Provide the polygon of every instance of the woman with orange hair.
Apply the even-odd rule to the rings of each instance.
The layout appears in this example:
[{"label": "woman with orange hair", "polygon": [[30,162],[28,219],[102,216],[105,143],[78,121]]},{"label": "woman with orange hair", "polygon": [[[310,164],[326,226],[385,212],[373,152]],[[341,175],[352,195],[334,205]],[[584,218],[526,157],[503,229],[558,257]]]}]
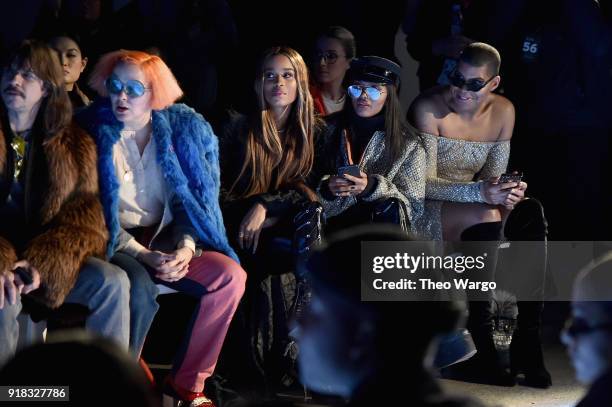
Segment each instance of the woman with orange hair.
[{"label": "woman with orange hair", "polygon": [[[278,365],[279,361],[269,362],[272,351],[287,347],[286,325],[277,322],[288,318],[285,311],[291,306],[278,301],[279,296],[290,303],[295,292],[271,292],[277,284],[270,281],[270,276],[278,276],[283,286],[294,286],[293,272],[297,255],[318,239],[320,208],[316,202],[316,194],[307,185],[306,181],[312,168],[314,155],[313,139],[319,125],[315,117],[312,97],[309,92],[307,68],[303,59],[295,50],[285,47],[274,47],[264,52],[254,83],[258,106],[250,117],[235,114],[221,132],[220,141],[223,209],[230,241],[234,242],[244,266],[250,276],[245,299],[237,318],[246,318],[243,324],[257,330],[234,335],[231,340],[243,341],[249,339],[249,343],[236,344],[242,351],[247,347],[251,363],[246,367],[243,359],[238,362],[244,366],[240,371],[251,384],[255,383],[253,376],[263,380],[264,365]],[[263,309],[268,310],[268,315],[260,315]],[[245,372],[249,367],[256,372]],[[275,326],[266,326],[272,320]]]},{"label": "woman with orange hair", "polygon": [[155,282],[199,298],[199,302],[170,375],[164,384],[164,393],[191,405],[213,405],[203,394],[204,382],[213,372],[230,321],[243,294],[246,276],[227,240],[218,201],[219,187],[218,151],[216,138],[207,122],[190,107],[172,103],[183,94],[170,70],[160,58],[143,52],[122,50],[103,55],[90,78],[90,85],[103,97],[80,115],[81,122],[89,126],[98,141],[100,186],[110,238],[107,255],[129,274],[130,282],[131,336],[130,345],[134,353],[139,354],[158,305],[155,300],[158,290]]}]

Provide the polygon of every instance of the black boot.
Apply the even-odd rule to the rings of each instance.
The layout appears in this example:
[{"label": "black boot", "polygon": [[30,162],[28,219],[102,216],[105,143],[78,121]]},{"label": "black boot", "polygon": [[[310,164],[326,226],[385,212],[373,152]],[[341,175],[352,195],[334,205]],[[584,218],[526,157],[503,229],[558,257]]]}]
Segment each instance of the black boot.
[{"label": "black boot", "polygon": [[540,337],[540,317],[543,307],[543,302],[539,301],[517,301],[519,315],[517,328],[514,333],[510,347],[510,360],[512,373],[515,375],[522,373],[525,375],[524,385],[539,388],[549,388],[552,384],[552,379],[550,374],[545,367]]},{"label": "black boot", "polygon": [[[541,314],[543,307],[543,301],[517,301],[518,313],[517,327],[514,333],[510,348],[510,354],[511,370],[514,375],[521,373],[525,375],[524,385],[539,388],[549,388],[552,383],[551,376],[545,367],[540,337]],[[524,241],[541,242],[540,246],[536,245],[529,248],[530,264],[535,264],[538,269],[531,270],[529,274],[533,276],[529,283],[532,288],[530,297],[542,297],[544,293],[545,275],[547,262],[546,257],[547,223],[541,203],[535,199],[526,199],[518,204],[508,217],[504,230],[505,237],[511,241]],[[535,261],[536,257],[542,261]]]},{"label": "black boot", "polygon": [[322,226],[323,220],[322,216],[323,210],[322,206],[317,202],[309,202],[303,206],[293,219],[294,228],[293,251],[296,258],[297,267],[296,274],[296,293],[292,310],[292,314],[296,320],[300,320],[303,314],[305,307],[310,303],[311,289],[309,282],[301,272],[301,265],[309,255],[312,250],[321,244],[322,240]]},{"label": "black boot", "polygon": [[[491,298],[492,292],[488,291],[478,296],[468,292],[469,306],[469,315],[467,327],[473,338],[477,351],[476,355],[467,361],[456,365],[452,369],[454,377],[468,381],[487,384],[506,386],[511,386],[515,385],[515,379],[502,365],[498,356],[492,336],[494,322]],[[493,281],[497,259],[497,249],[499,242],[501,227],[501,222],[490,222],[477,224],[465,230],[460,237],[462,241],[482,242],[478,245],[472,244],[464,245],[463,255],[472,255],[472,252],[477,251],[474,255],[482,255],[483,251],[487,253],[482,281]]]}]

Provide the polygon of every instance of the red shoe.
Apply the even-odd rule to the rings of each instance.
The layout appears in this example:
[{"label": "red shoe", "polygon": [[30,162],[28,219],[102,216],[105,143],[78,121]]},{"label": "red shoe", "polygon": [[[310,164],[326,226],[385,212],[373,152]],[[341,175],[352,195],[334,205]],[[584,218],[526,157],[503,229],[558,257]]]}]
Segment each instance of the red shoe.
[{"label": "red shoe", "polygon": [[140,358],[138,361],[140,367],[143,371],[144,372],[147,379],[150,383],[151,387],[155,388],[156,384],[155,379],[150,369],[144,359]]},{"label": "red shoe", "polygon": [[205,396],[203,392],[193,392],[180,388],[174,381],[170,375],[165,379],[162,391],[164,397],[163,402],[163,407],[216,407],[212,401]]}]

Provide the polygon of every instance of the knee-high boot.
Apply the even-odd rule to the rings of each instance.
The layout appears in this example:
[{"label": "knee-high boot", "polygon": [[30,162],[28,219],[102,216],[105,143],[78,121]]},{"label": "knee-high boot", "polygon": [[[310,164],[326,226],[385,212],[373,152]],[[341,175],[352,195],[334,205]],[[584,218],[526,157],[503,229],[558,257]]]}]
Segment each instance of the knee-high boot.
[{"label": "knee-high boot", "polygon": [[[545,368],[540,337],[541,314],[543,309],[543,301],[517,301],[518,315],[517,327],[514,333],[510,349],[510,355],[511,367],[513,374],[524,373],[526,385],[539,388],[546,388],[552,385],[551,375]],[[542,261],[532,261],[533,264],[539,265],[540,270],[533,270],[533,291],[543,294],[544,290],[546,263],[547,224],[542,205],[536,199],[526,199],[519,204],[507,218],[504,234],[508,240],[541,242],[540,246],[535,243],[533,256],[541,256]]]},{"label": "knee-high boot", "polygon": [[513,374],[525,373],[525,385],[538,388],[549,388],[552,384],[552,379],[550,374],[545,367],[540,337],[540,318],[543,307],[543,301],[518,301],[518,324],[513,336],[510,348],[510,355],[511,367]]},{"label": "knee-high boot", "polygon": [[[493,292],[489,291],[480,296],[468,294],[469,304],[469,314],[467,327],[471,334],[477,350],[476,355],[467,361],[459,364],[453,370],[464,380],[481,383],[505,386],[511,386],[515,384],[514,376],[505,370],[500,362],[492,336],[494,322],[491,298]],[[484,272],[481,281],[493,281],[497,260],[497,253],[501,229],[501,222],[489,222],[474,225],[466,229],[461,236],[461,241],[480,242],[479,244],[464,244],[463,255],[481,255],[486,252]]]}]

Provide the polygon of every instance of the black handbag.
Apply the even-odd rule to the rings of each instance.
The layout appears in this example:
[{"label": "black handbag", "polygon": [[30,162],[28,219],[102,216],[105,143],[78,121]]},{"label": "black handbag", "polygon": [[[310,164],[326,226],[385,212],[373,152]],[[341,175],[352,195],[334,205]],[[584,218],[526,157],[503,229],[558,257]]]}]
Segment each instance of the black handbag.
[{"label": "black handbag", "polygon": [[409,224],[407,214],[407,210],[403,202],[395,198],[391,198],[382,200],[375,202],[371,214],[373,223],[388,223],[398,225],[405,231],[409,231]]}]

